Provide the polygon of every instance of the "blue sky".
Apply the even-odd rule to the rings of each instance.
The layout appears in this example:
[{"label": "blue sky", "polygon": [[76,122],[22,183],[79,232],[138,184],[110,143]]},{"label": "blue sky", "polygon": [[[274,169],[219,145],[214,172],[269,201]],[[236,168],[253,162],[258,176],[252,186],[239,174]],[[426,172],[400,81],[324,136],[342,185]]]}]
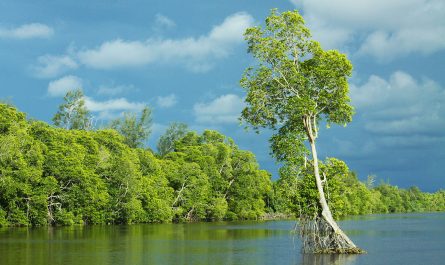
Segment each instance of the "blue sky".
[{"label": "blue sky", "polygon": [[167,125],[175,121],[185,122],[194,130],[215,129],[233,138],[241,148],[251,150],[256,154],[262,168],[269,169],[276,178],[278,167],[269,155],[268,132],[257,135],[252,132],[245,132],[236,119],[243,106],[244,91],[239,87],[239,80],[244,69],[254,62],[248,53],[242,35],[246,27],[261,24],[272,8],[277,7],[280,11],[299,9],[316,39],[327,49],[338,49],[347,54],[354,66],[354,74],[350,80],[351,96],[357,112],[352,123],[345,128],[336,126],[320,131],[319,154],[321,158],[334,156],[344,160],[363,179],[372,174],[399,187],[419,186],[422,190],[433,191],[445,187],[444,165],[445,160],[445,3],[441,0],[350,0],[252,1],[125,1],[121,0],[79,1],[32,1],[2,0],[0,4],[0,98],[11,100],[19,109],[28,113],[29,117],[50,122],[66,91],[74,87],[81,87],[85,92],[87,104],[100,126],[125,111],[139,111],[146,103],[153,108],[153,133],[148,142],[152,148]]}]

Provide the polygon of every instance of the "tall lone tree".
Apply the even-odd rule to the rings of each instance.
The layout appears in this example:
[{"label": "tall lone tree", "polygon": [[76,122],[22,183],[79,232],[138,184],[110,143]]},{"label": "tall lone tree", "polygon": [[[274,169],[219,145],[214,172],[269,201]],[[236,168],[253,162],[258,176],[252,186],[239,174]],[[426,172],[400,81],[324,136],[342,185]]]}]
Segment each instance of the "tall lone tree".
[{"label": "tall lone tree", "polygon": [[[302,228],[303,252],[328,253],[358,253],[362,252],[339,227],[333,218],[325,196],[325,186],[326,176],[321,180],[316,145],[319,129],[319,123],[323,120],[329,125],[333,123],[344,125],[351,121],[354,110],[350,104],[348,79],[352,71],[352,65],[345,55],[335,50],[324,51],[319,43],[311,39],[310,30],[306,28],[302,16],[296,11],[289,11],[280,13],[274,8],[266,19],[264,28],[259,26],[248,28],[244,34],[248,44],[248,50],[258,62],[255,66],[247,68],[240,82],[242,87],[247,91],[246,102],[247,106],[242,113],[242,119],[249,123],[256,131],[260,128],[272,128],[275,132],[270,141],[273,153],[277,160],[287,163],[301,164],[308,160],[313,168],[313,172],[319,197],[317,210],[314,216],[301,216],[300,221],[300,229]],[[309,153],[305,145],[305,141],[309,142],[312,159],[306,157]]]},{"label": "tall lone tree", "polygon": [[92,122],[92,118],[88,110],[85,105],[84,95],[81,89],[74,90],[68,91],[64,98],[64,103],[60,105],[58,111],[54,116],[52,120],[56,126],[67,129],[88,130],[92,129],[93,125]]}]

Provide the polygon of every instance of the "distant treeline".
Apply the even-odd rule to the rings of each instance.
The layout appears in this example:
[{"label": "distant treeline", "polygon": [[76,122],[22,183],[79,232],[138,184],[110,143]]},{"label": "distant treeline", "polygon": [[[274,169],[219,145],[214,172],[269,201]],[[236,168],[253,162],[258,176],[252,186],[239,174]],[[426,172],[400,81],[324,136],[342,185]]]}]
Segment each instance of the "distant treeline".
[{"label": "distant treeline", "polygon": [[[407,189],[401,189],[386,183],[381,183],[376,186],[374,176],[369,176],[366,182],[359,181],[356,174],[348,169],[344,162],[334,158],[328,158],[324,163],[320,163],[320,168],[327,182],[326,189],[327,200],[335,218],[343,218],[347,216],[380,213],[430,212],[433,211],[445,211],[445,190],[440,190],[434,193],[429,193],[423,192],[417,187],[411,187]],[[314,202],[317,202],[318,198],[315,181],[311,173],[309,161],[307,167],[299,168],[297,173],[294,169],[287,166],[280,169],[280,179],[273,183],[274,189],[274,195],[273,210],[279,212],[286,213],[307,214],[316,212],[317,206]]]},{"label": "distant treeline", "polygon": [[[240,150],[231,139],[215,131],[206,130],[202,135],[190,131],[174,142],[170,151],[161,155],[149,149],[130,147],[125,138],[115,130],[110,129],[91,131],[56,128],[41,121],[28,121],[24,113],[7,104],[0,104],[0,226],[23,226],[171,222],[210,220],[260,219],[264,214],[277,212],[296,215],[311,208],[312,199],[316,196],[311,179],[300,169],[297,174],[294,169],[286,167],[281,168],[281,179],[272,183],[269,173],[260,169],[254,155],[248,151]],[[374,188],[371,180],[363,184],[340,160],[330,159],[325,162],[324,171],[327,177],[329,202],[336,216],[375,213],[445,210],[445,190],[434,193],[423,193],[417,188],[401,189],[384,183]]]}]

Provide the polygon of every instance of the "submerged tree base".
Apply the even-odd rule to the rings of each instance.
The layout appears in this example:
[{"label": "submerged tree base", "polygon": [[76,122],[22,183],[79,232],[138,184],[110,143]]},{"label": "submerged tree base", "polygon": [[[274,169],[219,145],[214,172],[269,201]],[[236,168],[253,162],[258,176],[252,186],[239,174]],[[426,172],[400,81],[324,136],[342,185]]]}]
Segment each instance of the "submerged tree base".
[{"label": "submerged tree base", "polygon": [[337,231],[333,228],[331,224],[322,217],[313,217],[301,216],[299,220],[299,230],[302,241],[302,253],[329,254],[363,254],[367,252],[355,246],[341,230]]}]

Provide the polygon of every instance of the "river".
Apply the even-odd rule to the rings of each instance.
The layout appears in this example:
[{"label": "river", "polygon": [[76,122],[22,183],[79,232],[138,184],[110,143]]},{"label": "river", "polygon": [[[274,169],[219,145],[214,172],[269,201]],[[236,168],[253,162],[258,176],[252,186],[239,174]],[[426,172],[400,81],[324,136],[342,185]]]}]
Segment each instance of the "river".
[{"label": "river", "polygon": [[363,255],[301,255],[299,237],[290,232],[295,225],[295,221],[232,222],[210,223],[120,225],[106,226],[82,226],[47,228],[0,228],[0,265],[28,264],[33,265],[46,265],[51,264],[76,265],[127,264],[131,265],[146,264],[208,264],[215,265],[238,264],[242,265],[273,264],[308,264],[312,265],[327,264],[352,265],[367,264],[371,265],[388,264],[416,265],[420,264],[433,265],[445,265],[445,213],[421,213],[417,214],[394,214],[361,216],[339,222],[341,226],[356,244],[369,252]]}]

